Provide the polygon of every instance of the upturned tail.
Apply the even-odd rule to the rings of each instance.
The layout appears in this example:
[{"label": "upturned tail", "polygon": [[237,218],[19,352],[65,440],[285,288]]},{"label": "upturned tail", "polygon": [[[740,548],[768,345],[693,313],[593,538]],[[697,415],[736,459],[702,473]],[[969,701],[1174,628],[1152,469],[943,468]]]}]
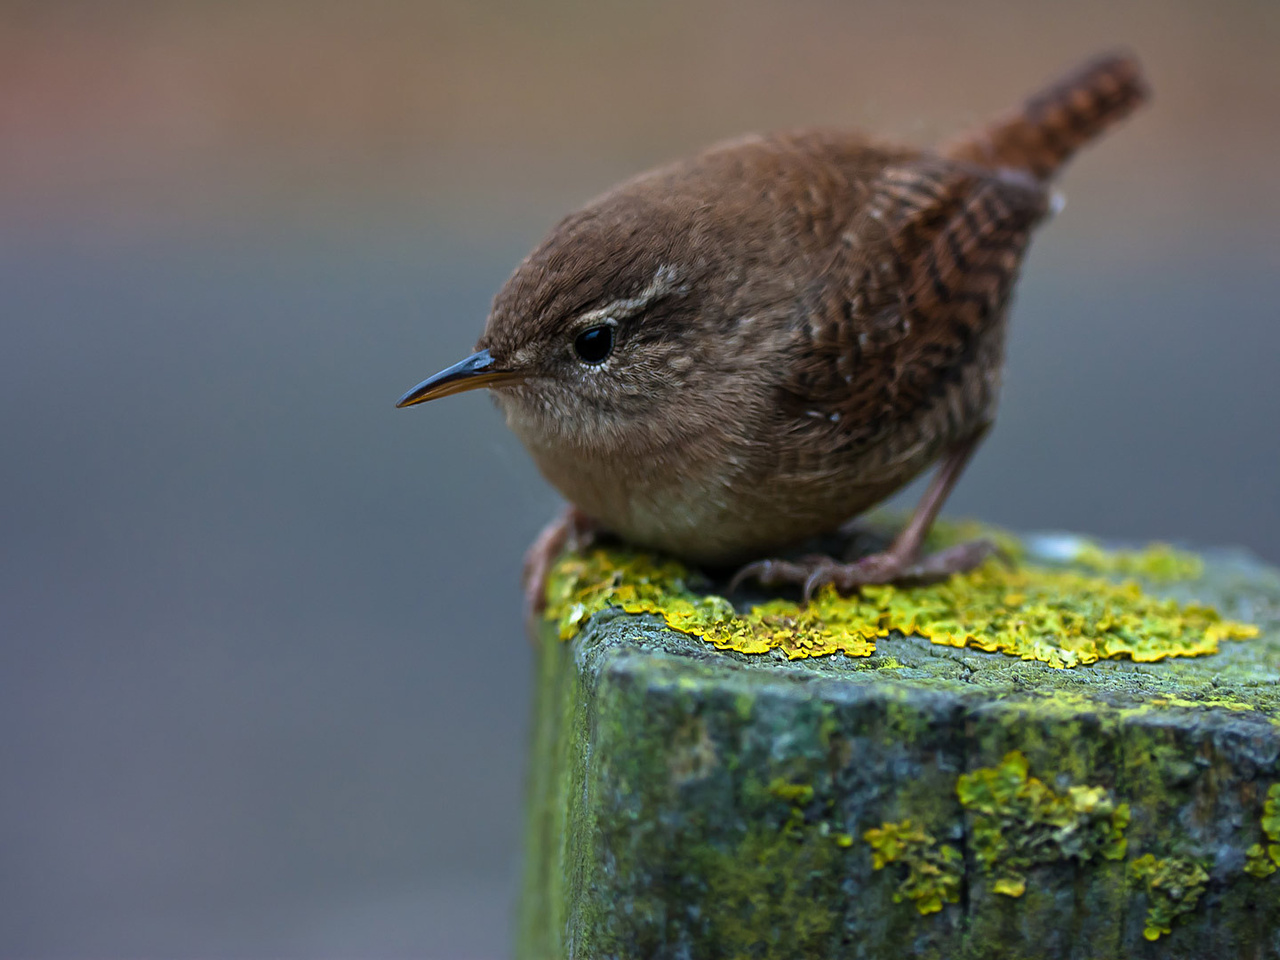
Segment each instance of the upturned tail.
[{"label": "upturned tail", "polygon": [[1026,170],[1043,182],[1053,177],[1078,149],[1120,121],[1148,99],[1149,92],[1136,58],[1123,53],[1100,56],[1083,64],[1026,101],[1020,108],[981,129],[967,134],[941,148],[944,156],[990,168]]}]

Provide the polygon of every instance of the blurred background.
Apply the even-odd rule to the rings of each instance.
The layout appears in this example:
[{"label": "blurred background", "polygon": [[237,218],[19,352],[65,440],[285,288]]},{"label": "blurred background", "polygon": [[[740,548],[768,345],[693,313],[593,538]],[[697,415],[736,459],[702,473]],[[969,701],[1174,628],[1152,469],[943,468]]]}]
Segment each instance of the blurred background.
[{"label": "blurred background", "polygon": [[404,389],[470,351],[492,296],[521,256],[561,214],[627,175],[730,134],[811,123],[856,125],[927,144],[1012,103],[1079,58],[1122,42],[1142,54],[1157,95],[1152,107],[1076,161],[1063,182],[1068,206],[1034,243],[1017,301],[1001,421],[955,494],[950,511],[1020,528],[1072,528],[1119,538],[1241,544],[1280,562],[1280,179],[1280,6],[1272,0],[1009,2],[794,0],[447,2],[2,0],[0,22],[0,956],[9,957],[504,957],[518,872],[532,655],[521,629],[517,580],[521,551],[558,505],[484,396],[471,394],[406,412],[391,407]]}]

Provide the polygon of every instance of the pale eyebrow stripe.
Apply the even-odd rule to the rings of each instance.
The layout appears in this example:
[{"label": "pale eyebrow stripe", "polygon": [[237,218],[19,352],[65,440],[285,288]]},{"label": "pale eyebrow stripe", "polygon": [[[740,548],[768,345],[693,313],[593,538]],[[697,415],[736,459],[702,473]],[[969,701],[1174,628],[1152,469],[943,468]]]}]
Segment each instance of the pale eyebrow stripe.
[{"label": "pale eyebrow stripe", "polygon": [[639,313],[655,301],[667,295],[676,289],[677,273],[674,267],[663,265],[657,271],[653,279],[640,293],[633,297],[618,299],[598,308],[582,313],[577,319],[579,325],[584,325],[607,319],[624,319]]}]

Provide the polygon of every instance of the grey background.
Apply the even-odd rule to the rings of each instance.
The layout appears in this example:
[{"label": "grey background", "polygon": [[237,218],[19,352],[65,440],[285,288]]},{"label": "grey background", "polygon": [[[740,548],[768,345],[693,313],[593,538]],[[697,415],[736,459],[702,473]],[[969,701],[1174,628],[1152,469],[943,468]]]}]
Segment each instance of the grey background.
[{"label": "grey background", "polygon": [[558,505],[484,396],[468,395],[405,412],[391,409],[401,391],[470,350],[494,290],[555,217],[627,174],[730,133],[809,122],[851,123],[926,142],[1012,102],[1077,57],[1124,40],[1144,55],[1159,97],[1151,110],[1079,160],[1064,181],[1069,205],[1035,242],[1018,298],[1001,421],[954,496],[950,511],[1016,527],[1076,528],[1114,537],[1242,544],[1280,562],[1279,194],[1272,166],[1280,145],[1280,16],[1274,3],[767,3],[543,4],[277,3],[0,3],[0,957],[504,956],[516,883],[532,657],[521,633],[517,576],[521,551]]}]

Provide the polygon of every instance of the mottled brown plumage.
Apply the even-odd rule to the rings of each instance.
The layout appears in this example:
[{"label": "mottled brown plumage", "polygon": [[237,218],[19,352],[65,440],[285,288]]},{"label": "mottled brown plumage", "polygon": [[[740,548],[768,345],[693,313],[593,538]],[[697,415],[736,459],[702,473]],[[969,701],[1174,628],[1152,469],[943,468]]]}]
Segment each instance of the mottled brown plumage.
[{"label": "mottled brown plumage", "polygon": [[846,590],[868,582],[937,577],[971,566],[986,554],[981,544],[921,558],[922,537],[996,412],[1009,297],[1032,230],[1050,211],[1049,181],[1071,154],[1144,101],[1145,88],[1135,61],[1119,54],[1089,62],[991,125],[931,152],[875,142],[857,133],[823,130],[748,137],[631,179],[563,220],[520,266],[498,295],[476,355],[419,385],[400,402],[404,405],[486,384],[543,473],[569,499],[572,509],[531,551],[529,575],[536,595],[550,560],[569,535],[601,527],[640,545],[715,564],[742,563],[838,526],[896,491],[940,458],[944,464],[911,523],[887,552],[843,566],[826,558],[750,564],[743,572],[767,582],[833,583]]}]

